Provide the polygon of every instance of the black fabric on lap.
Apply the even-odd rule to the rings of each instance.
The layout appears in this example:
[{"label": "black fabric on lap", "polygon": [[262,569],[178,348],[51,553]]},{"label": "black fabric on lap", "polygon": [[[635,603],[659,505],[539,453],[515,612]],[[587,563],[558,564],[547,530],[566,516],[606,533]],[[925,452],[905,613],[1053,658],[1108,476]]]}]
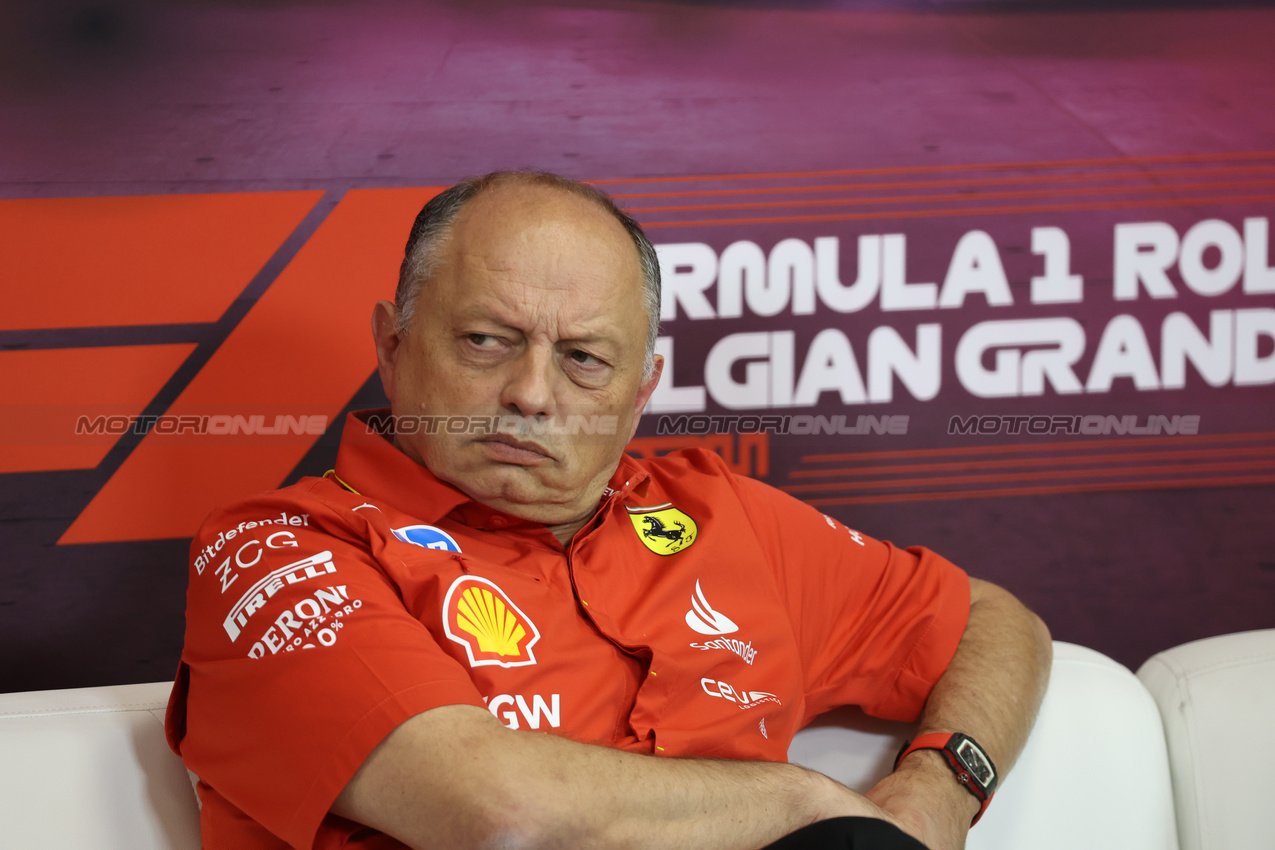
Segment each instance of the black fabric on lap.
[{"label": "black fabric on lap", "polygon": [[925,845],[886,821],[865,817],[840,817],[817,822],[794,832],[767,846],[762,850],[926,850]]}]

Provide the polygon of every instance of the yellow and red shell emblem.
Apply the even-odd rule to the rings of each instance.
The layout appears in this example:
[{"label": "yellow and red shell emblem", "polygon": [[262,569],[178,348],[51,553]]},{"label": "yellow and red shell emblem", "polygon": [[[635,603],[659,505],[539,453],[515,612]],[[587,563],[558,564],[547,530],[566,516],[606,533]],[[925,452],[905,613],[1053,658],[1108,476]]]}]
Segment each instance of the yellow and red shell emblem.
[{"label": "yellow and red shell emblem", "polygon": [[443,606],[444,630],[451,640],[465,647],[470,667],[493,665],[512,667],[532,665],[536,663],[532,648],[540,636],[535,625],[493,581],[476,576],[462,576],[453,582],[446,595]]}]

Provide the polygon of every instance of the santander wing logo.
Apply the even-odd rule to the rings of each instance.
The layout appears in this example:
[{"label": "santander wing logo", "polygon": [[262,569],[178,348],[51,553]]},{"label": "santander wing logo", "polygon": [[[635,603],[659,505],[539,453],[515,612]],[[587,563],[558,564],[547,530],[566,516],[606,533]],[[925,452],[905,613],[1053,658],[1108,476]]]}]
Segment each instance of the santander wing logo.
[{"label": "santander wing logo", "polygon": [[738,631],[738,626],[726,616],[714,610],[707,601],[701,588],[699,580],[697,580],[694,593],[691,600],[691,609],[685,615],[687,625],[698,633],[706,635],[725,635]]}]

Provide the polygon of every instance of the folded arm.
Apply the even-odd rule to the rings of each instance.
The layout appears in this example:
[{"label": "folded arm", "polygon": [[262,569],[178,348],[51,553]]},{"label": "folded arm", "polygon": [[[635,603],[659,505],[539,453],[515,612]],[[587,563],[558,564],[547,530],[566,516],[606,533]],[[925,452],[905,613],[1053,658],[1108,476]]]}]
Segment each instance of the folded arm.
[{"label": "folded arm", "polygon": [[[975,739],[992,759],[1002,778],[1011,768],[1028,737],[1047,685],[1052,655],[1051,637],[1043,622],[1005,590],[987,582],[971,579],[971,604],[969,621],[954,658],[929,695],[916,735],[932,732],[961,732]],[[896,817],[932,850],[957,850],[963,846],[971,820],[978,811],[979,801],[958,783],[948,764],[937,751],[919,750],[905,758],[896,771],[876,785],[866,796]]]},{"label": "folded arm", "polygon": [[872,802],[824,776],[789,764],[699,759],[662,758],[577,743],[547,734],[509,730],[487,711],[471,706],[446,706],[417,715],[397,728],[370,756],[332,806],[334,813],[381,830],[416,848],[549,847],[630,848],[684,846],[738,850],[760,847],[810,822],[840,815],[885,816]]}]

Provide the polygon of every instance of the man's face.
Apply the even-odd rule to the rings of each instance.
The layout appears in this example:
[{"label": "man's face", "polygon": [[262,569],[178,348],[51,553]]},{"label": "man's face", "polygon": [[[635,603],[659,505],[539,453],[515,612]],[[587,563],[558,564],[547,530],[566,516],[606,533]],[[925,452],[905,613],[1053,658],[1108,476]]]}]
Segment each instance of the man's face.
[{"label": "man's face", "polygon": [[[392,332],[393,307],[382,301],[374,321],[382,379],[396,417],[502,417],[500,429],[452,433],[445,427],[400,428],[396,443],[402,451],[480,502],[515,516],[551,525],[573,522],[593,512],[659,376],[642,380],[647,322],[639,260],[633,242],[613,216],[591,202],[557,188],[513,183],[490,188],[464,206],[441,250],[439,268],[421,287],[410,328],[400,337]],[[598,433],[569,433],[572,421]],[[567,434],[544,429],[550,423]]]}]

